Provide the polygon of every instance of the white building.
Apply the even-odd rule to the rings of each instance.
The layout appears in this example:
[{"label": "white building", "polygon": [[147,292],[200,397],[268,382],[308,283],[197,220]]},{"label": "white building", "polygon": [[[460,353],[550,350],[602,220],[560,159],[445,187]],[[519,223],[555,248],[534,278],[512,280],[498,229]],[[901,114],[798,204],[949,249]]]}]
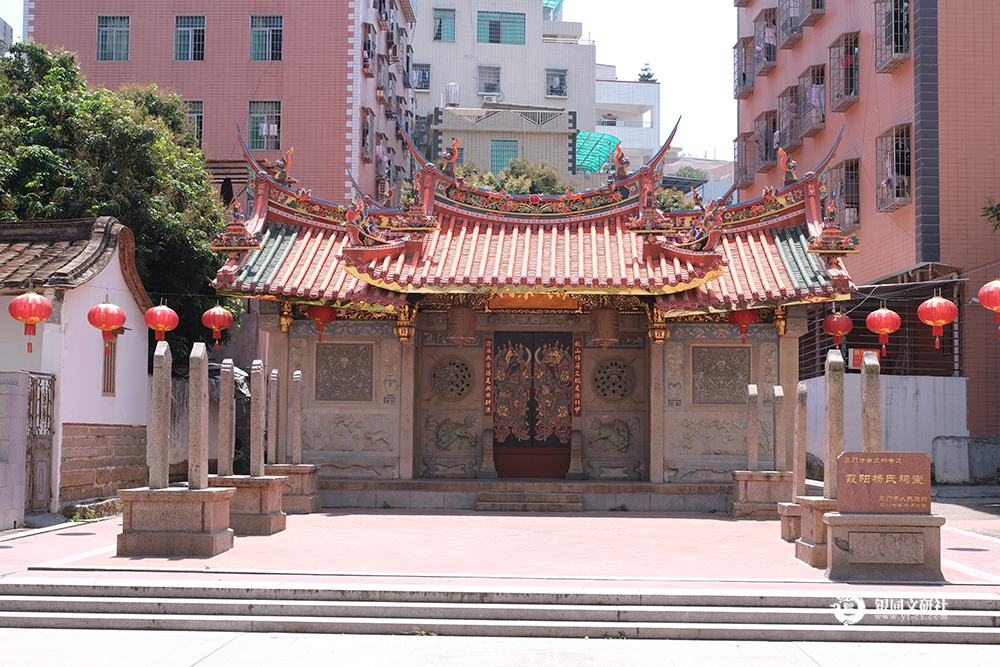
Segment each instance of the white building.
[{"label": "white building", "polygon": [[646,163],[660,147],[660,83],[654,82],[619,80],[616,75],[616,66],[599,64],[596,67],[596,127],[592,131],[612,135],[620,140],[622,150],[631,162],[634,168]]}]

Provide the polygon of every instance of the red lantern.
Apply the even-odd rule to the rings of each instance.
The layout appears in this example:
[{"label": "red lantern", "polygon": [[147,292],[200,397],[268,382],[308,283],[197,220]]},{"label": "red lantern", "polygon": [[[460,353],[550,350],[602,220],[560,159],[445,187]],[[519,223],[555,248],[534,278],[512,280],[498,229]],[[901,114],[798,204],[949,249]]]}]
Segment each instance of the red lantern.
[{"label": "red lantern", "polygon": [[826,333],[834,337],[834,344],[839,345],[842,341],[842,337],[849,333],[853,327],[853,322],[849,317],[842,313],[834,312],[833,314],[825,318],[823,322],[823,328]]},{"label": "red lantern", "polygon": [[177,313],[165,305],[161,305],[148,309],[145,314],[144,319],[147,326],[155,331],[155,339],[158,341],[163,341],[165,332],[173,330],[179,323],[179,319]]},{"label": "red lantern", "polygon": [[867,315],[866,321],[867,327],[874,333],[878,333],[880,337],[879,341],[882,346],[881,354],[885,357],[886,353],[885,345],[888,343],[888,334],[892,333],[898,330],[901,325],[901,320],[898,314],[889,309],[883,307]]},{"label": "red lantern", "polygon": [[202,321],[205,326],[213,330],[213,337],[215,340],[215,350],[219,350],[220,347],[219,342],[221,338],[221,331],[229,327],[233,322],[233,317],[231,313],[220,306],[216,306],[206,311],[202,316]]},{"label": "red lantern", "polygon": [[940,338],[943,334],[943,325],[951,323],[958,317],[958,307],[951,301],[935,295],[923,302],[918,308],[918,316],[922,322],[932,327],[932,332],[935,338],[935,348],[940,350]]},{"label": "red lantern", "polygon": [[126,314],[121,308],[108,302],[104,302],[91,308],[88,314],[88,320],[91,325],[98,329],[102,330],[102,336],[105,343],[105,356],[110,355],[110,343],[114,338],[112,332],[122,327],[126,321]]},{"label": "red lantern", "polygon": [[[989,282],[981,288],[978,293],[978,298],[981,304],[986,308],[995,311],[995,323],[1000,326],[1000,279]],[[998,328],[998,338],[1000,338],[1000,328]]]},{"label": "red lantern", "polygon": [[741,310],[731,311],[728,316],[728,320],[730,324],[740,327],[740,333],[742,337],[742,343],[745,344],[745,338],[748,331],[749,324],[753,323],[757,321],[757,310]]},{"label": "red lantern", "polygon": [[52,304],[47,298],[36,293],[30,291],[13,299],[9,305],[8,309],[11,316],[24,324],[24,335],[29,336],[29,340],[27,344],[27,352],[32,353],[32,344],[30,337],[36,335],[36,324],[47,319],[52,313]]},{"label": "red lantern", "polygon": [[316,322],[316,330],[319,334],[319,342],[322,343],[322,335],[325,329],[324,324],[336,321],[337,313],[336,309],[328,306],[314,305],[309,305],[306,312],[308,318]]}]

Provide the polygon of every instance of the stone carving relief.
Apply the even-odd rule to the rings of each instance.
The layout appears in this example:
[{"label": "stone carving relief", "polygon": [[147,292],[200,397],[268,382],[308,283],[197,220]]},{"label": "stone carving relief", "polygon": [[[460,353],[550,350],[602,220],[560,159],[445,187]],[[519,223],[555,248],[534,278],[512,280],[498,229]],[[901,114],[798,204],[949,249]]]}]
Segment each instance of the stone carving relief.
[{"label": "stone carving relief", "polygon": [[[703,417],[701,418],[681,418],[672,425],[671,432],[678,434],[677,442],[685,454],[706,455],[725,455],[746,456],[745,419],[735,419],[723,417]],[[771,451],[771,433],[773,429],[773,420],[758,419],[758,429],[759,453],[767,454]]]},{"label": "stone carving relief", "polygon": [[472,458],[466,459],[460,459],[438,460],[428,457],[423,459],[424,470],[421,474],[422,477],[467,478],[474,478],[476,475],[476,469],[477,460]]},{"label": "stone carving relief", "polygon": [[680,409],[683,405],[684,383],[684,344],[671,342],[665,345],[666,364],[664,381],[665,383],[666,409]]},{"label": "stone carving relief", "polygon": [[579,316],[575,314],[551,313],[490,313],[487,319],[488,323],[493,326],[557,326],[570,329],[576,328],[579,323]]},{"label": "stone carving relief", "polygon": [[436,415],[427,416],[425,422],[425,431],[427,433],[426,450],[448,450],[452,451],[467,450],[475,450],[478,444],[479,420],[476,414],[470,413],[461,421],[450,416]]},{"label": "stone carving relief", "polygon": [[733,405],[745,403],[747,387],[751,379],[750,349],[745,347],[711,346],[693,346],[692,351],[692,403],[698,405]]},{"label": "stone carving relief", "polygon": [[303,371],[303,375],[306,375],[304,370],[306,351],[306,340],[294,339],[290,343],[290,350],[289,354],[290,360],[290,373],[297,371]]},{"label": "stone carving relief", "polygon": [[[355,320],[339,319],[327,325],[325,330],[324,337],[349,336],[365,336],[389,339],[395,339],[394,331],[395,317],[389,320]],[[309,320],[295,320],[292,325],[291,332],[295,337],[310,338],[316,336],[316,326],[314,322]],[[385,317],[391,317],[388,313]]]},{"label": "stone carving relief", "polygon": [[[710,323],[671,323],[671,337],[686,339],[741,339],[739,328],[725,322],[716,324]],[[768,323],[761,323],[768,318],[759,314],[764,320],[758,320],[758,323],[749,325],[747,339],[763,340],[776,338],[776,333],[772,325]]]},{"label": "stone carving relief", "polygon": [[[457,344],[448,340],[446,332],[440,331],[432,331],[422,333],[422,344],[426,347],[457,347]],[[482,335],[477,333],[473,342],[464,344],[464,347],[481,347],[483,343]]]},{"label": "stone carving relief", "polygon": [[373,367],[374,345],[370,343],[332,344],[317,344],[316,363],[315,395],[317,401],[362,401],[369,402],[373,400]]},{"label": "stone carving relief", "polygon": [[589,418],[588,452],[603,454],[618,452],[622,453],[629,452],[634,453],[642,446],[641,419],[637,416],[623,419],[611,417],[595,417]]},{"label": "stone carving relief", "polygon": [[631,396],[635,388],[636,382],[636,377],[632,366],[622,359],[606,359],[595,366],[592,377],[592,387],[596,395],[606,401],[613,402],[623,401]]},{"label": "stone carving relief", "polygon": [[386,397],[395,395],[398,384],[399,348],[399,343],[387,342],[382,344],[382,379],[383,391]]},{"label": "stone carving relief", "polygon": [[[646,335],[643,333],[620,333],[619,337],[617,342],[607,346],[609,349],[622,348],[643,349],[645,346]],[[604,349],[602,345],[597,344],[592,341],[589,334],[584,334],[584,347],[589,348],[600,348]]]},{"label": "stone carving relief", "polygon": [[392,479],[397,478],[395,463],[383,462],[360,463],[346,462],[344,463],[324,463],[318,464],[320,477],[324,478],[345,479]]},{"label": "stone carving relief", "polygon": [[600,479],[641,480],[643,476],[643,465],[641,461],[630,459],[588,459],[587,464],[590,479]]},{"label": "stone carving relief", "polygon": [[773,397],[773,386],[778,383],[777,352],[777,345],[772,342],[765,342],[760,345],[760,373],[762,388],[762,394],[765,398],[766,404],[771,404]]},{"label": "stone carving relief", "polygon": [[664,482],[681,483],[732,483],[732,477],[730,471],[740,467],[739,463],[730,459],[715,461],[670,462],[665,470]]},{"label": "stone carving relief", "polygon": [[465,360],[457,357],[448,357],[437,362],[431,372],[431,385],[437,395],[448,400],[458,400],[465,397],[471,390],[473,386],[473,373],[471,368]]},{"label": "stone carving relief", "polygon": [[341,415],[309,411],[303,415],[303,430],[302,439],[304,449],[314,451],[394,451],[394,442],[395,420],[391,415],[370,413],[363,416]]}]

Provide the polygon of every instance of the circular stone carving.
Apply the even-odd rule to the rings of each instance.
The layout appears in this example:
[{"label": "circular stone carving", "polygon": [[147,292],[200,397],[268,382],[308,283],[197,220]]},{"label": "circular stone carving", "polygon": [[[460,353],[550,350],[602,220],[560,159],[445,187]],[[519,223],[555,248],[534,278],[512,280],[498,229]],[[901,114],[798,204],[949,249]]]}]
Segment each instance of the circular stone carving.
[{"label": "circular stone carving", "polygon": [[433,368],[431,374],[431,383],[434,391],[443,398],[453,400],[464,398],[471,390],[473,383],[473,373],[469,365],[462,359],[455,357],[451,357],[440,360]]},{"label": "circular stone carving", "polygon": [[598,364],[593,372],[592,385],[596,394],[605,401],[616,402],[627,399],[633,393],[635,386],[635,374],[631,366],[621,359],[608,359]]}]

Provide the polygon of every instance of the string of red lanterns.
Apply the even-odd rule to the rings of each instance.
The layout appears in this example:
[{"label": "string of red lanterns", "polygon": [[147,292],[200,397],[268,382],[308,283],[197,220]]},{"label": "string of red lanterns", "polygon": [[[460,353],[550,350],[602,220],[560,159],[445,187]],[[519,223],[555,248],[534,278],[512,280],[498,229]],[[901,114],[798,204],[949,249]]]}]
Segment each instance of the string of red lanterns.
[{"label": "string of red lanterns", "polygon": [[227,310],[220,306],[216,306],[203,313],[202,317],[202,321],[205,326],[212,329],[215,342],[215,350],[220,350],[221,331],[232,325],[233,321],[233,315]]},{"label": "string of red lanterns", "polygon": [[1000,339],[1000,279],[996,279],[988,283],[981,287],[978,293],[978,299],[981,305],[990,310],[994,311],[994,321],[998,326],[998,339]]},{"label": "string of red lanterns", "polygon": [[834,344],[839,345],[842,341],[842,337],[849,333],[853,327],[853,323],[850,317],[841,312],[835,312],[823,320],[823,328],[825,332],[834,337]]},{"label": "string of red lanterns", "polygon": [[155,340],[160,341],[165,340],[165,332],[173,330],[179,323],[179,318],[176,312],[164,305],[159,305],[147,310],[144,317],[145,322],[149,328],[155,331]]},{"label": "string of red lanterns", "polygon": [[922,322],[932,327],[932,333],[935,338],[935,348],[940,350],[940,338],[943,334],[943,325],[953,322],[958,317],[958,307],[951,301],[943,298],[936,294],[922,303],[918,308],[918,316]]}]

